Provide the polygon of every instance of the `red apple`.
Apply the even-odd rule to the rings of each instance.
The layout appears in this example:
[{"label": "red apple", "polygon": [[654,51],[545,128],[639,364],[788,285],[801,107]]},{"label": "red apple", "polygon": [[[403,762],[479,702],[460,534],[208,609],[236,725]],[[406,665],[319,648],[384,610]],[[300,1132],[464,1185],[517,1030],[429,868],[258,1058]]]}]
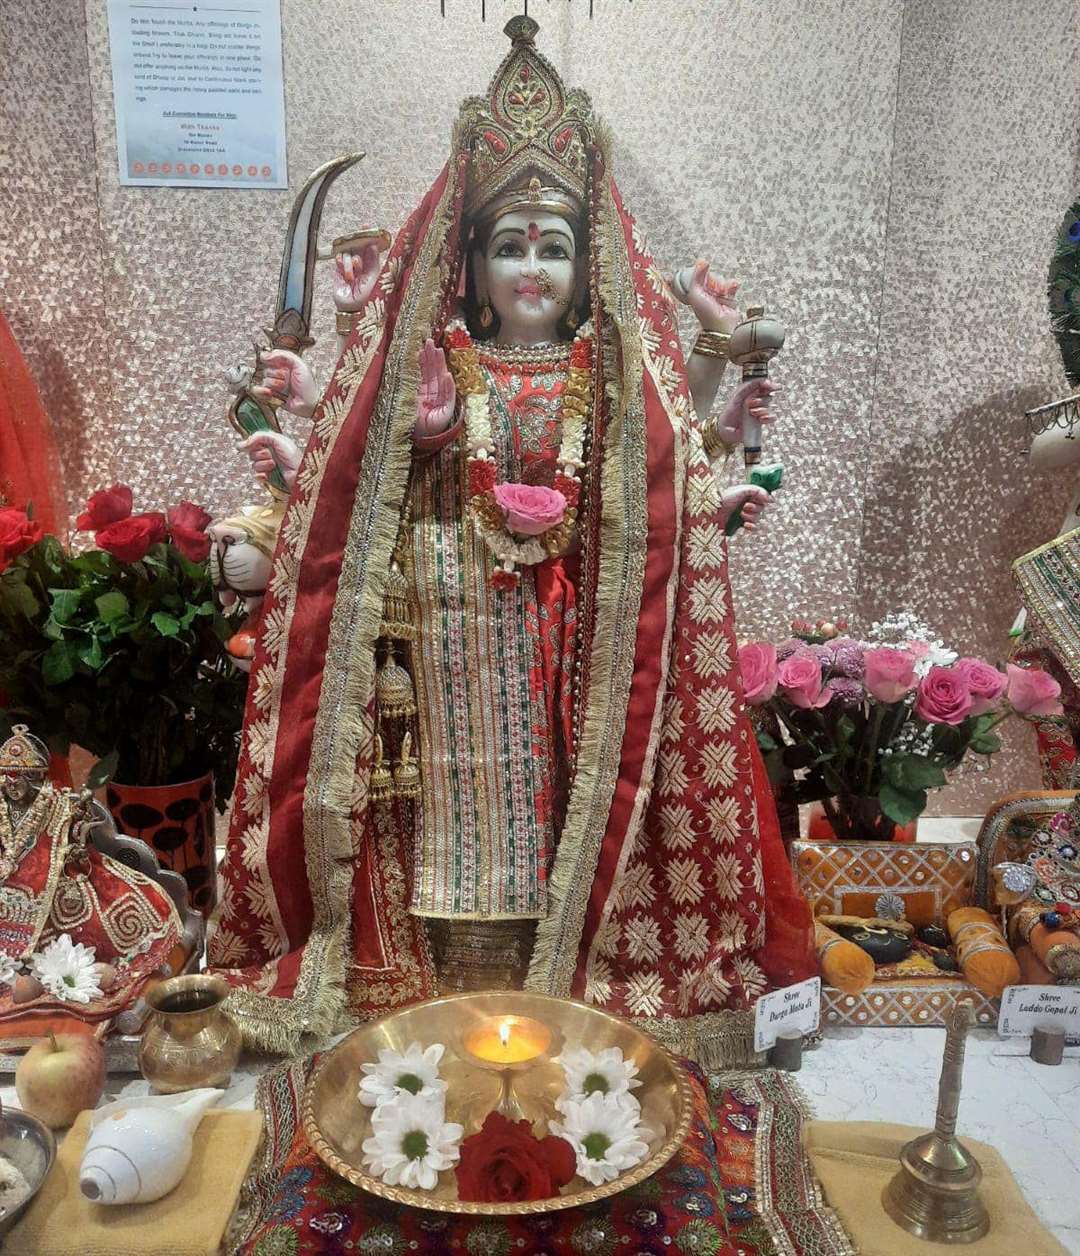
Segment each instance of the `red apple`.
[{"label": "red apple", "polygon": [[54,1035],[51,1031],[47,1038],[35,1044],[20,1061],[16,1071],[15,1084],[20,1106],[53,1130],[71,1125],[82,1110],[95,1108],[103,1092],[106,1078],[105,1054],[100,1043],[91,1035],[69,1034]]}]

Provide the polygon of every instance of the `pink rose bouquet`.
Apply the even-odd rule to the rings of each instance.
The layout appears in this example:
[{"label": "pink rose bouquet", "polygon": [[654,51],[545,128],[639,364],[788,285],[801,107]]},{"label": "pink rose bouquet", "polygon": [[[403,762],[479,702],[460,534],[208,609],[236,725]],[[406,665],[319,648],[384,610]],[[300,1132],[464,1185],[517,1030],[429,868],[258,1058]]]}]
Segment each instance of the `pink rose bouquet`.
[{"label": "pink rose bouquet", "polygon": [[503,512],[510,531],[523,536],[536,536],[561,523],[565,514],[567,503],[564,494],[558,490],[542,486],[517,483],[497,483],[493,490],[496,503]]},{"label": "pink rose bouquet", "polygon": [[744,688],[771,776],[782,798],[795,802],[822,801],[836,835],[847,838],[888,838],[924,811],[929,790],[943,786],[969,753],[991,755],[1001,747],[993,728],[1011,714],[1040,715],[1061,712],[1059,685],[1043,671],[1009,666],[1007,674],[978,657],[959,657],[910,615],[899,614],[876,625],[868,642],[840,635],[836,620],[795,620],[792,637],[775,646],[762,641],[744,645],[738,653]]}]

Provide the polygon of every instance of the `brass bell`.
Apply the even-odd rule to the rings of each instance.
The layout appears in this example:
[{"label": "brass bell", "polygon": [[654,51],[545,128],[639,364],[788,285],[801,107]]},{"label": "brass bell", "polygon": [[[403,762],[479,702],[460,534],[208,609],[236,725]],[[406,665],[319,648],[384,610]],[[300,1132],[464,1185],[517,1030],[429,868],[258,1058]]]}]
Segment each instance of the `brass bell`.
[{"label": "brass bell", "polygon": [[966,1035],[974,1017],[970,1001],[958,1002],[946,1016],[946,1041],[939,1087],[938,1105],[934,1130],[909,1141],[901,1150],[899,1171],[883,1190],[882,1204],[886,1213],[900,1227],[917,1238],[937,1244],[965,1244],[977,1241],[990,1230],[989,1214],[977,1190],[983,1173],[975,1157],[955,1136],[960,1095]]},{"label": "brass bell", "polygon": [[419,768],[416,759],[411,754],[412,734],[406,731],[403,738],[399,762],[395,767],[393,775],[395,795],[400,799],[414,800],[420,797],[421,791]]},{"label": "brass bell", "polygon": [[374,744],[374,750],[375,756],[371,771],[369,786],[369,797],[372,802],[379,803],[389,801],[393,796],[393,778],[390,767],[383,758],[383,743],[380,735],[375,733]]},{"label": "brass bell", "polygon": [[388,644],[386,657],[378,672],[376,679],[376,697],[380,713],[387,718],[409,718],[418,713],[412,679],[408,671],[397,661],[393,644]]}]

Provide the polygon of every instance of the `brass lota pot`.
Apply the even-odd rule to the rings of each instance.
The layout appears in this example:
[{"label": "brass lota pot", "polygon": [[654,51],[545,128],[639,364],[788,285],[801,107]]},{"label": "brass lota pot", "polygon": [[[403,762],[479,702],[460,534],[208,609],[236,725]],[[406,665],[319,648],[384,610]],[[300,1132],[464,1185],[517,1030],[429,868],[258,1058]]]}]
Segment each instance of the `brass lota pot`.
[{"label": "brass lota pot", "polygon": [[196,1088],[226,1086],[240,1055],[241,1035],[239,1028],[222,1006],[231,989],[221,977],[205,974],[196,974],[169,979],[154,987],[145,997],[152,1010],[140,1042],[139,1065],[143,1076],[161,1093],[174,1093]]}]

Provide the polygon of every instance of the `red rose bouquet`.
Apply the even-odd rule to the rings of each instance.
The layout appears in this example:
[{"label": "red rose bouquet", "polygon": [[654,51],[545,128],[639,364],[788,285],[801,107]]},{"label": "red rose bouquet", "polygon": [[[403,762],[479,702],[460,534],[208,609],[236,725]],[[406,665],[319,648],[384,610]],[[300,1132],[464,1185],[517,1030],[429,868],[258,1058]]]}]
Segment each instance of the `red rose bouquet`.
[{"label": "red rose bouquet", "polygon": [[218,803],[224,808],[234,782],[246,678],[233,670],[223,645],[235,628],[216,607],[205,561],[209,548],[209,513],[185,501],[166,512],[134,512],[131,488],[119,484],[93,494],[76,522],[78,530],[93,533],[95,548],[70,550],[21,510],[0,509],[0,737],[16,722],[25,722],[62,754],[76,743],[105,761],[102,771],[127,784],[160,785],[196,778],[213,769]]}]

